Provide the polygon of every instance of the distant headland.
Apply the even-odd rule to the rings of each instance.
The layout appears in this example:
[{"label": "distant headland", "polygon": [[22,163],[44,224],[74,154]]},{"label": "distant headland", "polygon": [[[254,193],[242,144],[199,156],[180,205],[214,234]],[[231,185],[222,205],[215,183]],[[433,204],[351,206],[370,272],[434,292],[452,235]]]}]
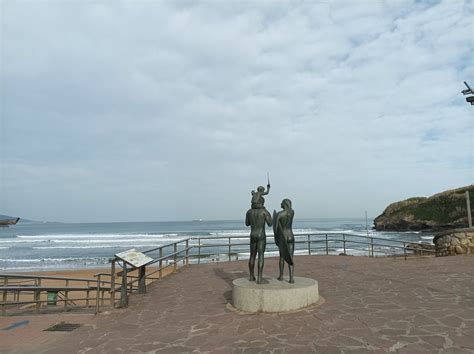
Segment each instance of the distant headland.
[{"label": "distant headland", "polygon": [[375,218],[374,223],[375,230],[380,231],[406,231],[429,230],[435,231],[449,229],[466,227],[468,225],[467,206],[465,192],[469,191],[472,200],[474,197],[474,185],[471,185],[459,188],[442,192],[429,197],[416,197],[393,203],[388,206],[381,215]]},{"label": "distant headland", "polygon": [[17,224],[17,222],[21,219],[18,217],[12,217],[1,215],[0,216],[0,227],[8,227],[8,226]]}]

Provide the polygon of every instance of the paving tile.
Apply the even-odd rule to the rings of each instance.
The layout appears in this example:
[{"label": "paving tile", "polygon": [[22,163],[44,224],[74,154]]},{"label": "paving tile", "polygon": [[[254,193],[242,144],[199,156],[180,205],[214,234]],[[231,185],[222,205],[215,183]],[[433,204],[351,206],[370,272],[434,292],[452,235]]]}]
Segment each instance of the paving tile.
[{"label": "paving tile", "polygon": [[[0,330],[0,353],[183,353],[194,352],[231,353],[411,353],[474,353],[474,280],[471,273],[474,268],[474,256],[427,258],[404,261],[387,258],[324,256],[297,256],[295,268],[296,275],[315,278],[319,281],[320,293],[324,300],[322,305],[286,314],[243,314],[232,310],[229,304],[231,300],[232,280],[247,275],[246,261],[195,265],[181,269],[176,273],[150,285],[146,295],[132,295],[129,307],[83,319],[84,326],[69,335],[59,334],[48,336],[39,325],[13,331],[15,341]],[[265,264],[265,276],[274,276],[279,273],[277,259],[269,258]],[[14,319],[0,318],[0,328],[7,327]],[[47,322],[43,316],[36,316],[37,321]]]}]

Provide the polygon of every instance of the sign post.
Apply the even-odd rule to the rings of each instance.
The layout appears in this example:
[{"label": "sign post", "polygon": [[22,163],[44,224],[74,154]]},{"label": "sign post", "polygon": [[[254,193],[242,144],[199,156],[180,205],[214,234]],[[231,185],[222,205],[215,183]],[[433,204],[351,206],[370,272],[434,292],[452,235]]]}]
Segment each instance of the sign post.
[{"label": "sign post", "polygon": [[146,291],[146,265],[152,261],[153,259],[135,249],[132,249],[116,254],[115,257],[123,262],[122,281],[121,292],[120,307],[128,307],[127,278],[127,264],[131,265],[134,269],[139,268],[139,294],[144,294]]}]

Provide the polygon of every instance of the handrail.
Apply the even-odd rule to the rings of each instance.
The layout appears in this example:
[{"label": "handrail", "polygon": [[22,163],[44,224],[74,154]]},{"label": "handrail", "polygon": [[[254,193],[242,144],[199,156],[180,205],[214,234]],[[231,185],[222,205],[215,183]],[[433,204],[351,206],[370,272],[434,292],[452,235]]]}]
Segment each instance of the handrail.
[{"label": "handrail", "polygon": [[159,250],[163,248],[169,247],[174,245],[177,244],[184,242],[191,239],[192,238],[186,238],[175,242],[163,245],[161,245],[158,247],[151,249],[140,252],[145,254],[153,252],[157,250]]},{"label": "handrail", "polygon": [[153,260],[148,263],[146,264],[148,265],[153,264],[158,262],[161,261],[168,259],[174,256],[192,249],[194,247],[189,247],[182,250],[175,252],[172,253],[162,257]]},{"label": "handrail", "polygon": [[69,287],[47,286],[2,286],[0,289],[2,291],[39,291],[59,292],[64,291],[77,291],[94,290],[99,289],[99,291],[106,290],[110,290],[110,287],[102,287],[102,286],[98,288],[94,286],[78,287]]},{"label": "handrail", "polygon": [[6,277],[10,278],[25,279],[41,279],[48,280],[46,279],[55,280],[60,280],[79,281],[88,281],[95,282],[95,279],[87,278],[72,278],[68,277],[48,276],[27,275],[12,274],[4,273],[0,273],[0,278]]},{"label": "handrail", "polygon": [[[117,258],[111,258],[111,273],[96,273],[94,279],[51,276],[7,274],[0,274],[4,286],[0,286],[4,301],[0,303],[3,314],[7,306],[19,304],[21,299],[18,292],[33,292],[34,297],[32,301],[21,301],[27,303],[36,304],[37,311],[45,301],[41,299],[40,292],[64,292],[64,299],[57,300],[64,302],[65,308],[73,301],[85,301],[88,308],[90,300],[95,298],[89,295],[89,291],[96,291],[95,296],[96,314],[99,310],[100,301],[103,305],[105,293],[110,293],[110,305],[115,308],[115,295],[118,291],[121,295],[120,305],[124,296],[127,300],[123,303],[128,305],[128,294],[138,289],[138,293],[144,293],[147,278],[150,281],[162,278],[162,270],[172,267],[177,271],[177,266],[181,261],[185,265],[189,264],[189,259],[196,259],[199,264],[202,258],[212,261],[216,261],[237,259],[244,253],[244,257],[248,256],[248,235],[212,235],[214,236],[190,237],[143,251],[142,253],[149,254],[153,252],[159,252],[158,256],[144,266],[138,268],[127,265]],[[419,243],[364,235],[329,232],[324,233],[295,233],[295,254],[305,253],[309,255],[334,253],[343,251],[343,255],[354,250],[354,245],[365,245],[361,248],[355,247],[366,252],[372,257],[382,254],[403,256],[406,260],[408,254],[423,254],[436,253],[433,249],[423,247],[424,243]],[[61,280],[66,281],[66,286],[41,286],[41,280]],[[67,291],[83,291],[87,293],[85,297],[78,299],[72,299],[68,296]],[[277,257],[278,249],[275,245],[269,244],[268,251]],[[34,285],[18,285],[19,281],[14,282],[19,279],[34,281]],[[87,286],[69,286],[69,282],[88,282]],[[159,263],[159,267],[155,268],[147,274],[145,267]],[[14,302],[6,302],[7,294],[13,292]],[[124,269],[116,273],[115,264],[121,265]],[[269,234],[266,239],[271,242],[274,238],[274,234]],[[209,253],[201,253],[201,249],[208,249]],[[101,277],[110,277],[110,281],[104,281]],[[129,274],[138,270],[138,276]],[[174,247],[165,253],[164,248]],[[117,276],[122,276],[122,281],[118,281]],[[158,272],[158,277],[150,277]],[[414,244],[422,246],[414,248]],[[404,250],[401,253],[395,250]]]}]

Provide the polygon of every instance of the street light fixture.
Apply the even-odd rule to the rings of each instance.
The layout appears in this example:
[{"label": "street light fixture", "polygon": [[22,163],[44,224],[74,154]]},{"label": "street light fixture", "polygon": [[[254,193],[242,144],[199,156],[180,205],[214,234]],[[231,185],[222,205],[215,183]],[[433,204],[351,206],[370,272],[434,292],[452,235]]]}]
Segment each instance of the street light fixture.
[{"label": "street light fixture", "polygon": [[[467,88],[467,89],[461,91],[463,95],[474,94],[473,90],[471,88],[465,80],[464,83]],[[466,97],[466,101],[472,105],[474,105],[474,96],[468,96],[470,97]]]}]

